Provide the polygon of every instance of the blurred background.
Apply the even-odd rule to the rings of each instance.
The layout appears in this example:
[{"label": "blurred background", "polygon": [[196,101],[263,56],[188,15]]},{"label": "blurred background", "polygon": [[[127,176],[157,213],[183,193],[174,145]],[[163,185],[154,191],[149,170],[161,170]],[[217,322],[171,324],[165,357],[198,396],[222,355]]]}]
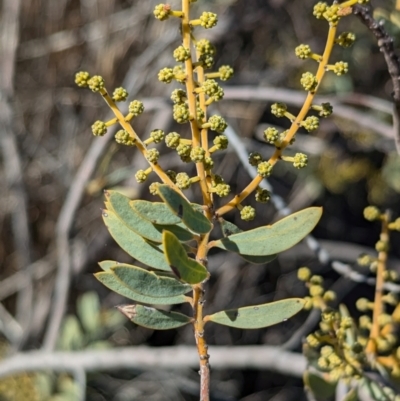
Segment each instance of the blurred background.
[{"label": "blurred background", "polygon": [[[32,350],[61,351],[113,350],[121,347],[144,345],[154,347],[195,345],[191,327],[158,333],[134,326],[112,308],[127,301],[103,287],[92,275],[99,270],[97,262],[105,259],[131,262],[107,233],[101,218],[104,188],[117,188],[132,197],[152,200],[147,184],[137,185],[133,174],[145,164],[137,152],[113,142],[113,129],[103,138],[94,138],[89,127],[97,120],[106,121],[113,117],[100,96],[74,86],[74,75],[79,69],[104,76],[109,92],[120,85],[128,89],[129,98],[144,101],[146,113],[134,121],[134,128],[144,138],[155,128],[189,134],[186,126],[177,126],[172,117],[171,86],[157,82],[158,70],[175,64],[171,52],[180,44],[177,20],[161,22],[152,17],[156,1],[118,0],[1,0],[0,177],[2,185],[0,203],[0,358]],[[228,219],[244,229],[278,220],[285,204],[294,212],[311,205],[323,205],[324,214],[311,239],[284,253],[267,266],[249,264],[231,255],[212,253],[209,263],[212,275],[207,292],[207,312],[307,294],[303,285],[297,280],[296,269],[304,264],[325,277],[325,286],[338,290],[338,301],[346,303],[355,314],[354,300],[361,296],[372,297],[373,286],[347,278],[349,270],[369,275],[355,264],[358,254],[372,252],[381,227],[363,219],[362,209],[369,204],[391,209],[397,218],[400,211],[400,159],[395,149],[391,125],[391,83],[386,64],[372,35],[354,15],[340,23],[340,31],[354,31],[358,38],[352,49],[335,49],[332,60],[349,62],[350,73],[341,77],[328,73],[318,96],[333,103],[335,113],[312,136],[301,130],[289,152],[300,151],[309,154],[309,167],[297,172],[289,164],[279,163],[269,182],[277,198],[269,204],[257,204],[250,198],[247,202],[257,208],[257,219],[249,224],[241,221],[237,212],[226,215]],[[194,7],[194,15],[206,10],[218,13],[218,27],[206,32],[196,28],[195,36],[209,38],[217,46],[216,68],[227,63],[235,69],[235,77],[224,86],[226,97],[215,108],[229,122],[231,146],[216,156],[218,171],[237,193],[250,179],[248,167],[242,158],[255,149],[266,157],[274,150],[261,139],[266,126],[289,127],[270,114],[271,103],[285,101],[295,115],[305,96],[298,83],[303,72],[316,69],[315,62],[298,60],[293,48],[305,42],[317,53],[323,52],[328,25],[312,16],[313,0],[199,0]],[[198,400],[198,372],[185,364],[178,370],[134,367],[89,372],[82,377],[60,369],[5,375],[0,366],[0,401],[49,400],[127,401],[134,400]],[[307,400],[299,372],[291,369],[291,359],[287,359],[287,373],[261,368],[231,369],[228,361],[212,373],[212,400],[271,401]],[[319,317],[304,311],[288,322],[263,330],[242,331],[212,324],[205,332],[210,346],[281,346],[294,355],[300,355],[302,337],[315,328]],[[395,1],[370,1],[398,46],[400,38],[400,11],[395,11]],[[160,164],[166,168],[183,171],[179,156],[165,148]],[[393,234],[390,267],[400,273],[400,233]],[[190,175],[194,165],[183,166]],[[179,9],[179,2],[171,1],[172,6]]]}]

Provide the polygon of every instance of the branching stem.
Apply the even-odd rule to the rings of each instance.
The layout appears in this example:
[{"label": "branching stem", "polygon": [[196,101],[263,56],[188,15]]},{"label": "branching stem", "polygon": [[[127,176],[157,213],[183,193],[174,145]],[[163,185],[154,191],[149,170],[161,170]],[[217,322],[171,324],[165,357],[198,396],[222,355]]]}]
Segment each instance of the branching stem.
[{"label": "branching stem", "polygon": [[[145,144],[141,140],[129,122],[127,122],[125,118],[113,100],[105,89],[101,89],[100,92],[103,98],[112,111],[118,120],[119,124],[128,132],[131,137],[135,139],[135,144],[136,146],[144,157],[146,155],[147,151]],[[180,189],[173,183],[169,177],[159,165],[149,162],[150,165],[153,170],[159,177],[164,183],[169,185],[173,188],[179,193],[184,196]]]},{"label": "branching stem", "polygon": [[[335,42],[337,28],[336,25],[330,25],[329,31],[324,52],[316,74],[318,85],[314,92],[309,92],[299,113],[288,131],[284,140],[279,148],[277,148],[272,156],[268,161],[273,167],[280,158],[284,149],[285,149],[296,134],[302,121],[303,121],[310,109],[318,89],[325,74],[327,65]],[[257,189],[263,179],[264,178],[259,175],[249,183],[245,189],[226,204],[216,211],[216,215],[220,216],[230,211],[236,207],[253,192]]]},{"label": "branching stem", "polygon": [[[201,378],[200,389],[200,401],[209,401],[210,383],[210,376],[208,348],[205,338],[203,314],[204,294],[203,284],[199,284],[193,287],[193,298],[194,332],[199,358],[200,368],[199,373]],[[190,115],[197,116],[197,112],[196,95],[195,90],[197,85],[194,78],[193,58],[191,57],[185,61],[186,75],[186,89]],[[203,204],[206,206],[205,213],[207,217],[211,222],[212,216],[210,211],[212,208],[212,196],[208,188],[206,173],[203,163],[196,163],[197,175],[200,179],[200,186],[203,199]],[[182,26],[183,46],[188,49],[191,49],[192,35],[191,37],[190,14],[190,0],[182,0],[182,9],[183,13]],[[208,154],[208,129],[200,130],[196,116],[190,123],[192,135],[192,147],[202,146]],[[198,262],[206,266],[209,236],[207,233],[198,240],[198,246],[196,258]],[[200,106],[205,114],[206,110],[205,99],[205,94],[199,94],[199,100]],[[200,82],[204,81],[204,73],[203,68],[199,66],[197,72],[197,77]]]},{"label": "branching stem", "polygon": [[[193,73],[194,73],[192,57],[191,57],[185,61],[186,75],[186,89],[190,115],[195,116],[197,115],[196,103],[195,84]],[[190,0],[182,0],[182,9],[183,13],[182,24],[182,28],[183,46],[188,49],[191,49],[191,37],[190,14]],[[197,174],[200,178],[200,185],[203,198],[203,202],[208,208],[212,209],[212,203],[206,179],[205,169],[203,163],[196,163]],[[192,146],[195,147],[201,146],[200,130],[197,121],[196,116],[190,123],[192,135]]]}]

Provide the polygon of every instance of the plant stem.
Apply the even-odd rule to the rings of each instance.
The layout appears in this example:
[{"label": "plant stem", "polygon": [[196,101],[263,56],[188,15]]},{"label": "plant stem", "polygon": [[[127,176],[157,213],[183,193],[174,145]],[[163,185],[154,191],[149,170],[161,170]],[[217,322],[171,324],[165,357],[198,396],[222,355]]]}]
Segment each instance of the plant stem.
[{"label": "plant stem", "polygon": [[204,330],[203,309],[203,298],[204,292],[202,284],[198,284],[194,289],[193,301],[194,319],[195,319],[194,326],[194,332],[200,363],[200,368],[199,372],[201,380],[200,385],[200,401],[209,401],[210,377],[208,347],[206,343]]},{"label": "plant stem", "polygon": [[[196,104],[195,86],[193,72],[193,65],[192,57],[185,61],[186,75],[186,89],[190,114],[195,117],[190,122],[192,137],[192,146],[195,147],[201,146],[200,134],[200,130],[198,126],[196,115],[197,115]],[[189,23],[190,21],[190,0],[182,0],[182,9],[183,13],[182,22],[182,30],[183,46],[188,49],[191,49],[191,28]],[[203,198],[203,202],[210,210],[212,207],[212,203],[210,194],[208,188],[205,171],[203,163],[196,163],[197,174],[200,178],[200,185]]]},{"label": "plant stem", "polygon": [[[309,111],[318,89],[325,74],[326,70],[335,40],[337,28],[335,25],[330,25],[329,31],[324,52],[316,74],[318,85],[314,92],[309,92],[299,113],[287,133],[280,147],[276,149],[273,155],[268,161],[273,167],[280,158],[284,149],[288,146],[290,142],[297,132],[301,125],[301,123]],[[236,207],[253,192],[255,191],[263,179],[259,174],[249,183],[245,189],[226,204],[218,209],[216,212],[216,216],[221,216],[230,211]]]},{"label": "plant stem", "polygon": [[[366,349],[367,356],[375,357],[377,349],[376,339],[379,337],[380,333],[379,317],[384,313],[383,295],[384,289],[384,272],[385,274],[388,255],[387,251],[380,251],[378,255],[375,292],[373,313],[372,320],[372,326],[370,332],[369,340]],[[380,237],[380,240],[386,243],[389,243],[389,230],[388,226],[390,218],[389,211],[382,215],[382,225]]]},{"label": "plant stem", "polygon": [[[196,285],[193,289],[193,305],[192,303],[194,318],[194,332],[200,363],[200,368],[199,372],[201,380],[200,385],[200,401],[209,401],[210,379],[210,370],[209,363],[208,346],[205,339],[205,334],[204,327],[205,323],[203,317],[204,293],[203,283]],[[207,245],[209,240],[209,234],[202,236],[198,242],[198,249],[196,257],[196,260],[207,267],[207,255],[208,249]],[[211,219],[211,215],[210,211],[206,211],[207,218]]]}]

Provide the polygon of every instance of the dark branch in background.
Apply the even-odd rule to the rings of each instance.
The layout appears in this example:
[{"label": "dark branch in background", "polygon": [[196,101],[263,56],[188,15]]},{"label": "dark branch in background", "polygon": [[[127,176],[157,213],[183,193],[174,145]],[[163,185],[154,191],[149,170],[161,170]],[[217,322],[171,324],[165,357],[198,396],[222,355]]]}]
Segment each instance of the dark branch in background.
[{"label": "dark branch in background", "polygon": [[393,39],[386,31],[383,25],[374,19],[371,13],[372,8],[359,5],[355,5],[353,8],[353,12],[373,34],[376,38],[380,51],[383,53],[393,85],[393,101],[394,105],[393,110],[393,125],[394,135],[397,151],[400,155],[400,61],[395,52]]}]

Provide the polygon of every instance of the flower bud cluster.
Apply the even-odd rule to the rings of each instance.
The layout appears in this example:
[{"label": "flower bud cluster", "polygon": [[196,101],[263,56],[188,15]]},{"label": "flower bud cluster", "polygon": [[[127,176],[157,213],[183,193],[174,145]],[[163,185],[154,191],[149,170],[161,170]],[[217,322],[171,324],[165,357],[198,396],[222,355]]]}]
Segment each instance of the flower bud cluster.
[{"label": "flower bud cluster", "polygon": [[335,301],[336,295],[333,291],[329,290],[326,291],[323,286],[323,278],[318,275],[312,275],[311,270],[307,267],[301,267],[298,271],[298,279],[305,282],[307,287],[309,291],[309,296],[305,298],[306,302],[306,306],[308,309],[315,308],[322,309],[326,308],[326,304],[330,302]]},{"label": "flower bud cluster", "polygon": [[128,146],[135,146],[136,140],[130,136],[130,134],[125,130],[119,130],[115,135],[115,139],[117,143],[122,144]]},{"label": "flower bud cluster", "polygon": [[153,182],[149,187],[149,191],[151,195],[156,196],[158,195],[158,186],[161,184],[157,182]]},{"label": "flower bud cluster", "polygon": [[225,183],[224,179],[221,176],[214,174],[211,180],[212,191],[218,195],[218,196],[223,197],[228,196],[230,192],[230,186]]},{"label": "flower bud cluster", "polygon": [[332,113],[333,112],[333,108],[331,104],[327,102],[328,103],[323,103],[320,105],[314,105],[313,104],[312,109],[318,111],[319,116],[323,118],[329,117]]},{"label": "flower bud cluster", "polygon": [[323,311],[321,315],[320,329],[306,337],[306,345],[318,352],[309,353],[310,357],[316,362],[316,365],[321,371],[326,372],[330,381],[335,383],[339,380],[343,380],[347,383],[354,379],[360,379],[363,368],[366,362],[365,345],[359,342],[359,338],[349,343],[349,332],[355,332],[355,324],[352,318],[345,314],[337,312],[328,308]]},{"label": "flower bud cluster", "polygon": [[176,148],[176,150],[178,154],[183,162],[188,163],[191,161],[190,154],[191,154],[192,146],[184,143],[180,143]]},{"label": "flower bud cluster", "polygon": [[172,133],[167,134],[165,138],[165,142],[167,147],[174,149],[176,149],[180,143],[181,138],[180,134],[175,132],[170,132]]},{"label": "flower bud cluster", "polygon": [[255,209],[251,206],[244,206],[240,211],[241,220],[248,221],[254,220],[256,213]]},{"label": "flower bud cluster", "polygon": [[365,208],[363,212],[365,220],[372,221],[381,219],[382,214],[378,208],[374,206],[369,206]]},{"label": "flower bud cluster", "polygon": [[190,50],[182,45],[180,46],[174,50],[173,55],[173,56],[177,62],[184,62],[190,58]]},{"label": "flower bud cluster", "polygon": [[233,77],[234,72],[233,68],[227,65],[224,65],[220,67],[218,71],[219,75],[219,77],[222,81],[226,81]]},{"label": "flower bud cluster", "polygon": [[170,97],[174,104],[184,104],[187,99],[187,95],[185,91],[181,89],[176,89],[171,93],[171,97]]},{"label": "flower bud cluster", "polygon": [[163,141],[165,136],[165,134],[163,130],[157,129],[155,130],[154,130],[150,133],[150,137],[153,141],[155,143],[159,143]]},{"label": "flower bud cluster", "polygon": [[128,110],[134,117],[138,116],[144,112],[144,106],[142,102],[137,100],[133,100],[135,101],[130,102]]},{"label": "flower bud cluster", "polygon": [[135,178],[138,183],[142,183],[146,181],[148,176],[148,175],[145,170],[141,170],[143,169],[139,170],[138,170],[135,175]]},{"label": "flower bud cluster", "polygon": [[223,135],[219,135],[214,138],[213,143],[216,150],[222,150],[227,149],[229,142],[227,136]]},{"label": "flower bud cluster", "polygon": [[264,134],[264,138],[267,143],[274,144],[278,141],[279,137],[279,133],[277,129],[273,127],[270,127],[265,130],[264,131],[263,136]]},{"label": "flower bud cluster", "polygon": [[209,118],[207,123],[203,124],[202,128],[210,128],[210,129],[219,133],[223,133],[227,127],[227,124],[223,117],[216,115],[214,115]]},{"label": "flower bud cluster", "polygon": [[198,146],[191,149],[190,154],[190,159],[195,163],[200,163],[204,161],[205,156],[206,152],[205,151],[202,147]]},{"label": "flower bud cluster", "polygon": [[187,173],[183,172],[176,174],[175,181],[179,189],[180,189],[184,190],[189,188],[191,184],[191,182],[190,178]]},{"label": "flower bud cluster", "polygon": [[214,27],[217,25],[218,19],[217,14],[210,12],[203,12],[199,19],[200,19],[200,25],[204,28],[209,29]]},{"label": "flower bud cluster", "polygon": [[255,194],[255,200],[260,203],[266,203],[270,201],[271,195],[269,191],[265,189],[258,187]]},{"label": "flower bud cluster", "polygon": [[211,44],[209,40],[205,39],[202,39],[196,42],[196,49],[198,53],[198,63],[204,67],[205,68],[210,68],[212,67],[214,63],[215,47]]},{"label": "flower bud cluster", "polygon": [[287,105],[283,103],[273,103],[271,107],[271,113],[277,117],[279,118],[284,117],[286,112],[287,112]]},{"label": "flower bud cluster", "polygon": [[248,160],[250,165],[252,166],[256,166],[263,161],[263,159],[260,153],[256,152],[253,152],[249,154],[249,156]]},{"label": "flower bud cluster", "polygon": [[176,122],[180,124],[183,124],[188,122],[190,118],[190,114],[188,105],[186,103],[183,103],[179,104],[174,104],[173,109],[173,117]]},{"label": "flower bud cluster", "polygon": [[113,93],[112,99],[117,102],[126,101],[126,100],[128,97],[128,92],[122,87],[118,87],[120,88],[116,88]]},{"label": "flower bud cluster", "polygon": [[330,23],[333,25],[337,25],[340,19],[340,9],[339,5],[335,4],[334,4],[331,6],[326,7],[324,14],[323,12],[323,17]]},{"label": "flower bud cluster", "polygon": [[319,121],[318,117],[314,116],[310,116],[306,118],[301,124],[308,132],[311,132],[319,128]]},{"label": "flower bud cluster", "polygon": [[176,181],[176,179],[177,173],[175,171],[171,170],[167,170],[166,173],[169,178],[170,178],[173,183],[177,182]]},{"label": "flower bud cluster", "polygon": [[154,12],[153,10],[154,15],[158,20],[163,21],[169,18],[171,10],[171,8],[169,4],[160,4],[155,7]]},{"label": "flower bud cluster", "polygon": [[201,86],[198,90],[199,90],[203,91],[206,95],[213,98],[213,100],[217,101],[222,99],[224,95],[224,91],[214,79],[206,79]]},{"label": "flower bud cluster", "polygon": [[157,164],[158,160],[160,156],[159,152],[158,150],[153,148],[154,149],[148,149],[145,156],[148,161],[153,164]]},{"label": "flower bud cluster", "polygon": [[80,71],[82,72],[78,72],[75,76],[75,82],[78,87],[84,87],[82,88],[88,87],[88,82],[90,78],[90,74],[89,73],[85,71]]},{"label": "flower bud cluster", "polygon": [[308,58],[309,58],[312,53],[310,46],[306,44],[301,44],[295,48],[295,53],[297,57],[304,60]]},{"label": "flower bud cluster", "polygon": [[304,89],[311,92],[315,91],[318,85],[318,81],[315,75],[310,72],[305,72],[304,74],[303,72],[300,82]]},{"label": "flower bud cluster", "polygon": [[105,85],[104,79],[100,76],[98,75],[94,75],[96,76],[91,77],[87,82],[88,87],[94,92],[98,92],[103,89],[104,89]]},{"label": "flower bud cluster", "polygon": [[354,44],[356,37],[354,33],[348,32],[342,32],[337,38],[335,42],[336,43],[340,46],[344,48],[346,48],[350,47]]},{"label": "flower bud cluster", "polygon": [[328,66],[329,69],[333,69],[332,70],[336,75],[340,76],[346,74],[348,71],[348,63],[346,62],[340,61],[338,62],[337,62],[331,67]]},{"label": "flower bud cluster", "polygon": [[272,171],[273,167],[269,162],[265,161],[261,162],[257,165],[257,172],[260,176],[264,178],[269,177]]},{"label": "flower bud cluster", "polygon": [[200,55],[206,55],[204,54],[211,55],[211,56],[215,54],[215,48],[208,39],[201,39],[196,42],[196,50],[198,51]]},{"label": "flower bud cluster", "polygon": [[306,154],[300,153],[296,153],[294,157],[293,158],[293,166],[298,169],[300,169],[306,167],[308,162],[308,157]]},{"label": "flower bud cluster", "polygon": [[101,121],[97,120],[91,127],[93,135],[98,136],[102,136],[106,134],[107,132],[107,127],[105,123]]}]

